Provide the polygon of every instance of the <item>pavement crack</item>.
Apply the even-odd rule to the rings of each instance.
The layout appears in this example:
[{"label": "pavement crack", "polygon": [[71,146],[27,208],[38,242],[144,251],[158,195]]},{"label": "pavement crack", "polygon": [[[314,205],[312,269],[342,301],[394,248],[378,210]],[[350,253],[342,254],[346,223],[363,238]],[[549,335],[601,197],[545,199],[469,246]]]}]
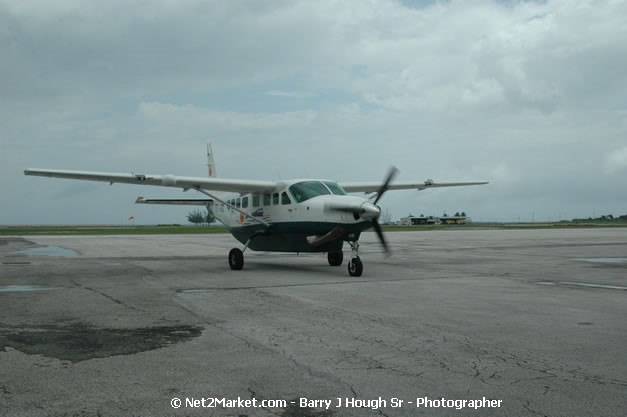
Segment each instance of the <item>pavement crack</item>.
[{"label": "pavement crack", "polygon": [[379,407],[376,411],[381,415],[385,417],[389,417],[389,415],[383,412],[384,411],[380,408]]},{"label": "pavement crack", "polygon": [[139,312],[146,313],[146,311],[126,303],[111,296],[107,294],[102,291],[97,290],[91,287],[85,286],[79,283],[74,280],[69,281],[75,286],[95,293],[117,304],[135,311]]},{"label": "pavement crack", "polygon": [[526,401],[523,405],[523,409],[524,408],[529,411],[536,415],[544,417],[550,417],[550,416],[534,409],[530,407],[530,401]]},{"label": "pavement crack", "polygon": [[115,298],[101,291],[99,291],[90,287],[84,287],[84,289],[91,291],[100,295],[106,298],[115,303],[123,306],[138,312],[142,312],[145,313],[145,311]]}]

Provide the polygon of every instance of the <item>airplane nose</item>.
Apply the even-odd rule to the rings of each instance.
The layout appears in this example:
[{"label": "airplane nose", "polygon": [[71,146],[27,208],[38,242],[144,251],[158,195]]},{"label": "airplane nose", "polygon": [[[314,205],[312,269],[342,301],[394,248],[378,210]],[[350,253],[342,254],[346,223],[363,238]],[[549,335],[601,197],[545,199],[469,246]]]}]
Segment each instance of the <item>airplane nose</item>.
[{"label": "airplane nose", "polygon": [[361,218],[365,219],[366,220],[370,220],[375,219],[379,217],[381,212],[380,208],[371,202],[364,202],[361,206],[361,212],[360,214]]}]

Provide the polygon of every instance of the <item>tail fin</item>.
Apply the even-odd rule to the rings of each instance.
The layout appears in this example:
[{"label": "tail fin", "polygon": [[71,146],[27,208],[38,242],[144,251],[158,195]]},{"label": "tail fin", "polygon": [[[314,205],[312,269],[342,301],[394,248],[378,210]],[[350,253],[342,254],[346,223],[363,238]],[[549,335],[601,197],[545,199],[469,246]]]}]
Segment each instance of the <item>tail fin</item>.
[{"label": "tail fin", "polygon": [[211,177],[217,177],[216,170],[216,168],[214,158],[211,144],[213,143],[210,140],[207,144],[207,154],[208,176]]}]

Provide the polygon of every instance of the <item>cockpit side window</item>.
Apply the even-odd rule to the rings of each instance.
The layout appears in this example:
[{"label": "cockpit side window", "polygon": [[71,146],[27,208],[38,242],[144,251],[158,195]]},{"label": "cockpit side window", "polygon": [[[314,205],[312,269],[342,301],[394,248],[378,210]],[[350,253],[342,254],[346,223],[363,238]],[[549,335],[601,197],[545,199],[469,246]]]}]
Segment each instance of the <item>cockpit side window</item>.
[{"label": "cockpit side window", "polygon": [[333,194],[338,195],[346,195],[346,193],[339,184],[332,182],[328,181],[324,181],[324,183],[330,190]]},{"label": "cockpit side window", "polygon": [[282,192],[281,197],[281,203],[282,205],[286,205],[291,204],[291,201],[289,197],[286,192]]}]

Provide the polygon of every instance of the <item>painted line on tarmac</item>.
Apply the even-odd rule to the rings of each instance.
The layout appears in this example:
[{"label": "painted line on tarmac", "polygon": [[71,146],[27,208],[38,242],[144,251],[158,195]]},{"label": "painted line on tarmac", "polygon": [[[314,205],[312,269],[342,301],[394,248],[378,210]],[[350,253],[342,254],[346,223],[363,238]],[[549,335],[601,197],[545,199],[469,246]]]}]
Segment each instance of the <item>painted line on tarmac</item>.
[{"label": "painted line on tarmac", "polygon": [[627,287],[611,285],[602,284],[598,284],[578,282],[563,282],[565,281],[558,282],[544,281],[540,281],[535,284],[554,286],[555,285],[577,286],[589,288],[611,289],[620,290],[627,290]]}]

